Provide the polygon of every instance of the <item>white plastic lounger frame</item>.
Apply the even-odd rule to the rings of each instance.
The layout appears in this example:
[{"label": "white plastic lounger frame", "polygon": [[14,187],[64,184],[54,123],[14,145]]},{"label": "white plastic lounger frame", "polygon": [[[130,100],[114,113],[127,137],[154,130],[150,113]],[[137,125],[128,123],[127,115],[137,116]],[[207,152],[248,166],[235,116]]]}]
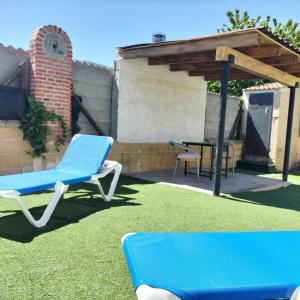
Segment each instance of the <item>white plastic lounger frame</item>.
[{"label": "white plastic lounger frame", "polygon": [[[20,193],[15,190],[0,190],[0,197],[6,198],[15,199],[20,208],[30,223],[34,226],[38,228],[45,226],[51,217],[55,208],[57,205],[62,195],[68,190],[69,186],[61,182],[57,182],[54,188],[55,193],[52,199],[47,206],[43,214],[40,219],[36,220],[32,215],[26,206],[21,198]],[[122,165],[117,162],[113,161],[105,161],[103,168],[99,172],[98,174],[93,175],[87,183],[95,184],[98,186],[100,193],[105,201],[107,202],[111,200],[116,188],[117,183],[122,169]],[[104,193],[103,189],[99,180],[107,175],[112,172],[114,170],[114,176],[111,183],[110,188],[107,194]]]},{"label": "white plastic lounger frame", "polygon": [[[142,284],[136,289],[136,293],[138,300],[181,300],[180,298],[167,290],[158,288],[154,288],[148,285]],[[122,246],[127,236],[133,235],[136,233],[128,233],[123,236],[121,240]]]}]

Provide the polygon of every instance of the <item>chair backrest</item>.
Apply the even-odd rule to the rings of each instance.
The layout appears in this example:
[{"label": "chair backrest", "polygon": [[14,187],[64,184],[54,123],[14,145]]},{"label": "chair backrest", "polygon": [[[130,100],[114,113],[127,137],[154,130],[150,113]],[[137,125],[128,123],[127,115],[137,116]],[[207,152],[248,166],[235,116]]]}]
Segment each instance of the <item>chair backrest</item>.
[{"label": "chair backrest", "polygon": [[176,150],[176,147],[181,149],[184,150],[191,151],[193,151],[189,148],[185,146],[187,145],[173,141],[170,140],[169,143],[172,147],[173,145],[174,150]]},{"label": "chair backrest", "polygon": [[72,139],[68,147],[61,160],[55,168],[55,169],[60,171],[77,173],[86,174],[96,174],[101,169],[108,154],[111,148],[113,142],[113,138],[105,136],[88,135],[80,134],[76,134]]}]

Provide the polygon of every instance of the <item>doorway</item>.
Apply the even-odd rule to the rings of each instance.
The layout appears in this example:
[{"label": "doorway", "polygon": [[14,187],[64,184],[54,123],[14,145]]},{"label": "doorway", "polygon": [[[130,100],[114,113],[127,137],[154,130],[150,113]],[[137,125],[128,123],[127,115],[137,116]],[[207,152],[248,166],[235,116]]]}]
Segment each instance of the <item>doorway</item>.
[{"label": "doorway", "polygon": [[245,147],[245,156],[260,157],[267,160],[269,157],[270,141],[272,120],[273,110],[274,94],[270,92],[264,93],[251,93],[249,98],[249,102],[247,122],[246,136]]}]

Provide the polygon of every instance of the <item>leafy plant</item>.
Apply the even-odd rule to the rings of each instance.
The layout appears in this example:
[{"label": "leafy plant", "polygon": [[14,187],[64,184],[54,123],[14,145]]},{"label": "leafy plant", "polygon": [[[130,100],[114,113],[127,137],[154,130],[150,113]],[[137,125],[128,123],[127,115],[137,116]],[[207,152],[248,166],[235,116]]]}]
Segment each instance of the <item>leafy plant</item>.
[{"label": "leafy plant", "polygon": [[47,123],[48,122],[55,122],[57,121],[60,125],[62,130],[62,134],[57,136],[55,142],[55,147],[58,152],[60,147],[65,144],[68,136],[68,130],[65,122],[62,116],[59,115],[54,112],[48,112],[43,102],[37,100],[32,96],[28,96],[27,99],[28,111],[24,116],[21,122],[20,126],[24,133],[24,140],[29,141],[32,147],[32,151],[27,152],[33,157],[43,157],[44,159],[44,154],[48,152],[47,145],[47,136],[51,134],[51,130]]},{"label": "leafy plant", "polygon": [[246,29],[261,26],[265,27],[272,32],[281,39],[282,39],[294,47],[300,49],[300,27],[298,22],[294,22],[291,18],[285,23],[278,22],[278,19],[268,16],[264,19],[260,16],[253,18],[249,16],[247,11],[244,11],[241,16],[239,9],[235,9],[234,11],[227,11],[226,15],[230,24],[223,24],[223,26],[216,31],[221,32],[226,32],[230,31]]},{"label": "leafy plant", "polygon": [[[243,89],[253,86],[262,84],[263,82],[262,80],[258,79],[257,80],[253,79],[254,80],[232,80],[228,82],[228,94],[234,96],[238,96],[238,97],[242,96],[242,93]],[[221,87],[220,81],[208,81],[208,91],[216,93],[220,93]]]},{"label": "leafy plant", "polygon": [[[223,24],[223,26],[216,31],[221,32],[226,32],[230,31],[246,29],[255,27],[259,26],[263,26],[274,33],[278,37],[294,47],[300,49],[300,28],[298,23],[290,19],[285,23],[281,23],[275,18],[271,18],[271,16],[267,16],[264,20],[261,16],[251,18],[246,10],[241,15],[240,10],[236,9],[233,11],[227,11],[226,15],[228,19],[228,24]],[[263,80],[235,80],[229,81],[228,90],[228,94],[238,96],[242,96],[242,90],[245,88],[256,85],[263,84]],[[220,81],[209,81],[208,84],[208,91],[219,93],[220,91]]]}]

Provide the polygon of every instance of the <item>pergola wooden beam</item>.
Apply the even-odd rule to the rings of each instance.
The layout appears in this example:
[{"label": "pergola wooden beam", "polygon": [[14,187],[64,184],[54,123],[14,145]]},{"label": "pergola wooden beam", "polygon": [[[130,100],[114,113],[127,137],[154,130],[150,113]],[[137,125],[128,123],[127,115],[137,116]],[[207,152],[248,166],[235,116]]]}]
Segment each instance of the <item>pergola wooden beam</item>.
[{"label": "pergola wooden beam", "polygon": [[[221,70],[217,70],[211,69],[212,70],[205,69],[207,70],[193,71],[189,71],[189,76],[210,76],[218,78],[221,76]],[[251,78],[258,78],[256,75],[250,74],[237,69],[232,69],[230,73],[230,79],[232,75],[238,76],[239,75],[248,75],[250,79]]]},{"label": "pergola wooden beam", "polygon": [[[211,69],[209,70],[216,69],[221,70],[221,66],[220,62],[216,62],[215,60],[211,60],[205,61],[205,60],[201,62],[192,62],[179,63],[177,62],[173,64],[170,64],[170,71],[200,71],[204,69]],[[286,71],[290,67],[294,67],[296,71],[294,72],[299,72],[300,70],[299,60],[296,56],[288,55],[281,55],[283,56],[274,57],[262,58],[261,61],[272,66],[278,66],[281,70]]]},{"label": "pergola wooden beam", "polygon": [[[242,73],[235,73],[231,72],[230,79],[231,80],[244,80],[261,79],[265,79],[255,75],[244,72]],[[200,76],[204,76],[206,81],[216,81],[221,80],[221,75],[202,75]],[[300,73],[296,73],[298,74],[293,74],[296,75],[299,79],[300,82]],[[197,76],[195,75],[189,75],[192,76]],[[199,76],[201,75],[196,75]]]},{"label": "pergola wooden beam", "polygon": [[273,57],[269,57],[261,59],[264,63],[275,66],[279,66],[284,65],[282,66],[296,65],[300,63],[300,59],[297,56],[293,55],[281,55],[283,56]]},{"label": "pergola wooden beam", "polygon": [[300,71],[300,64],[295,65],[283,66],[279,66],[277,67],[283,71],[290,73],[299,73]]},{"label": "pergola wooden beam", "polygon": [[262,46],[243,48],[237,48],[235,49],[245,54],[256,58],[273,57],[279,56],[284,54],[281,47],[278,45],[265,45],[267,46]]},{"label": "pergola wooden beam", "polygon": [[207,69],[210,70],[221,70],[221,63],[217,61],[211,61],[209,62],[188,63],[172,64],[170,64],[170,71],[199,71]]},{"label": "pergola wooden beam", "polygon": [[207,51],[201,52],[189,53],[173,55],[159,56],[149,57],[148,60],[148,64],[151,65],[169,64],[180,63],[201,62],[214,61],[215,59],[215,50],[213,51]]},{"label": "pergola wooden beam", "polygon": [[[183,63],[204,62],[211,61],[215,61],[215,50],[210,51],[198,52],[191,53],[187,53],[174,55],[156,56],[150,57],[148,59],[148,64],[151,65],[172,64]],[[278,56],[282,55],[282,48],[277,45],[268,45],[266,46],[253,47],[245,48],[237,48],[238,51],[256,58],[262,58]]]},{"label": "pergola wooden beam", "polygon": [[[237,74],[232,74],[231,72],[229,80],[247,80],[262,79],[255,75],[250,74],[243,72],[245,73]],[[206,75],[204,77],[206,81],[217,81],[221,80],[221,76],[219,75]]]},{"label": "pergola wooden beam", "polygon": [[263,78],[278,82],[290,87],[296,86],[300,79],[296,77],[269,65],[256,59],[246,55],[242,53],[227,46],[221,46],[216,48],[216,61],[227,61],[233,56],[235,61],[232,63],[232,67],[236,68],[243,71],[257,76]]}]

